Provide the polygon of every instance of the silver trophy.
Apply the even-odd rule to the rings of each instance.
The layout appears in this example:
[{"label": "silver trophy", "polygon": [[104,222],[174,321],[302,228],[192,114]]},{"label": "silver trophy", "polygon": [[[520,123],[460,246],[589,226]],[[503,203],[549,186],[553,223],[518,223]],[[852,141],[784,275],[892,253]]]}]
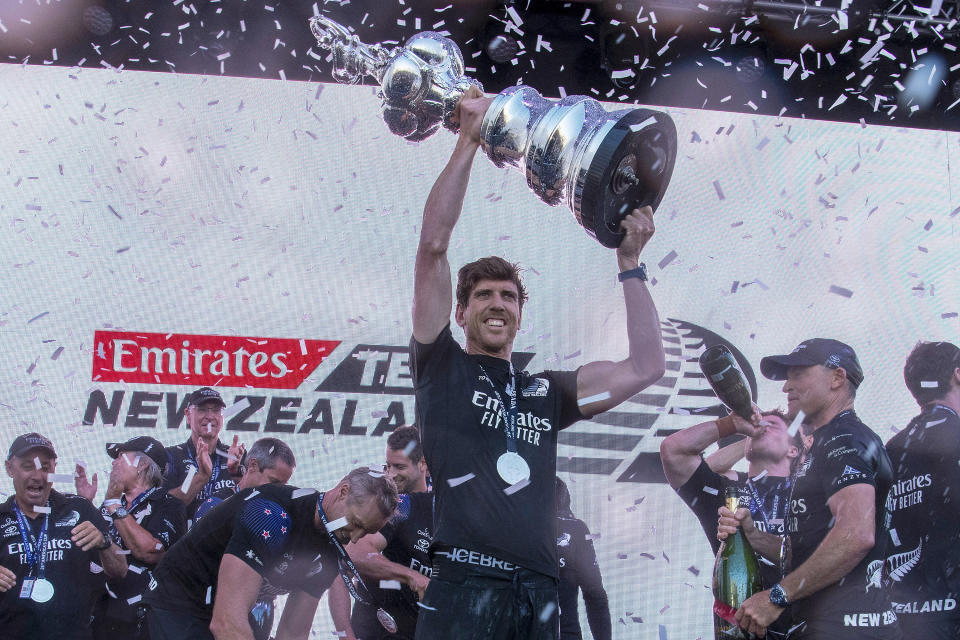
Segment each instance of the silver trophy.
[{"label": "silver trophy", "polygon": [[[484,116],[481,127],[482,149],[497,167],[512,166],[525,175],[529,188],[551,207],[565,202],[583,228],[604,246],[617,247],[623,237],[619,222],[635,208],[648,205],[655,209],[662,199],[674,167],[677,145],[676,126],[666,113],[639,108],[607,112],[597,100],[584,96],[568,96],[558,101],[545,99],[530,86],[513,86],[497,94]],[[310,18],[310,27],[320,46],[332,52],[334,78],[341,83],[357,83],[369,75],[380,84],[383,118],[392,133],[416,142],[431,136],[442,125],[455,133],[458,128],[451,120],[457,102],[472,84],[482,89],[478,82],[464,75],[463,56],[453,41],[435,32],[417,33],[402,46],[392,48],[362,43],[350,30],[323,15]]]}]

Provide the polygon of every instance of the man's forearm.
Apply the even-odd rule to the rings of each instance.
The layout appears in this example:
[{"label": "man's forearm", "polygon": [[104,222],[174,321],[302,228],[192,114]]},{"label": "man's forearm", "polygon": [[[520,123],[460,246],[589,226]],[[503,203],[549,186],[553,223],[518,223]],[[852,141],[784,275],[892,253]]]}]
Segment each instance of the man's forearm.
[{"label": "man's forearm", "polygon": [[205,484],[209,481],[210,476],[204,476],[197,472],[193,477],[187,488],[187,491],[183,491],[182,485],[168,490],[168,494],[180,500],[187,505],[191,504]]},{"label": "man's forearm", "polygon": [[116,579],[125,577],[128,567],[126,556],[119,547],[111,542],[109,547],[99,552],[99,557],[105,573],[109,578]]},{"label": "man's forearm", "polygon": [[435,182],[424,206],[420,240],[421,250],[427,250],[432,253],[445,253],[453,230],[460,216],[474,158],[479,145],[460,138],[447,164]]},{"label": "man's forearm", "polygon": [[413,579],[420,574],[405,566],[391,561],[379,553],[369,553],[362,557],[358,557],[355,561],[358,570],[365,579],[376,580],[396,580],[409,586]]},{"label": "man's forearm", "polygon": [[784,546],[782,537],[777,535],[761,531],[754,526],[750,526],[743,529],[746,535],[747,540],[755,552],[775,564],[780,564],[781,552]]},{"label": "man's forearm", "polygon": [[[627,333],[630,361],[638,377],[651,384],[662,376],[665,368],[665,356],[658,313],[651,295],[646,284],[637,278],[629,278],[622,283],[627,315]],[[625,259],[620,258],[619,262],[622,271]],[[628,264],[636,266],[634,260],[627,260]]]},{"label": "man's forearm", "polygon": [[158,548],[159,542],[131,516],[118,519],[114,523],[125,545],[130,551],[132,556],[144,562],[156,564],[162,555],[162,547]]},{"label": "man's forearm", "polygon": [[862,539],[835,525],[827,534],[812,555],[801,565],[780,582],[791,601],[805,598],[837,582],[846,575],[866,556],[871,548],[865,546]]}]

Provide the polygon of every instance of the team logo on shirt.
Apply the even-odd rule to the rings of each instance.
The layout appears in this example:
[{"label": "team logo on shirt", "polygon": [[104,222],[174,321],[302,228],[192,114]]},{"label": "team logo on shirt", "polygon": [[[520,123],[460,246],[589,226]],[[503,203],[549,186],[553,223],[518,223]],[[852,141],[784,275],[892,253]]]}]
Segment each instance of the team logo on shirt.
[{"label": "team logo on shirt", "polygon": [[571,535],[565,531],[557,540],[557,545],[560,547],[565,547],[570,545]]},{"label": "team logo on shirt", "polygon": [[[920,561],[922,553],[922,538],[918,547],[912,550],[891,556],[886,559],[887,568],[891,579],[896,582],[900,582]],[[872,587],[880,588],[884,564],[884,560],[874,560],[867,567],[867,592]]]},{"label": "team logo on shirt", "polygon": [[846,465],[841,475],[842,480],[867,477],[863,472],[848,465]]},{"label": "team logo on shirt", "polygon": [[72,510],[63,517],[55,522],[54,526],[59,527],[73,527],[77,525],[80,517],[78,511]]},{"label": "team logo on shirt", "polygon": [[532,378],[530,384],[523,388],[521,392],[523,397],[546,397],[549,390],[549,380],[538,378]]},{"label": "team logo on shirt", "polygon": [[18,525],[14,524],[12,526],[8,526],[3,529],[3,535],[6,537],[15,535],[19,533]]}]

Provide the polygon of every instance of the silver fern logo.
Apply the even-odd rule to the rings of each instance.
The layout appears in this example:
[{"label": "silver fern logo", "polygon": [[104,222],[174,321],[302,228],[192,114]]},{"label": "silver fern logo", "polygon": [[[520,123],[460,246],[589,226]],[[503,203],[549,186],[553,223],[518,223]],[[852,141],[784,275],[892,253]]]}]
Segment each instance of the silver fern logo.
[{"label": "silver fern logo", "polygon": [[[888,557],[886,561],[890,578],[895,582],[899,582],[919,563],[922,552],[922,539],[914,550],[908,551]],[[884,560],[875,560],[868,565],[867,572],[867,581],[866,592],[872,587],[881,588],[881,583]]]}]

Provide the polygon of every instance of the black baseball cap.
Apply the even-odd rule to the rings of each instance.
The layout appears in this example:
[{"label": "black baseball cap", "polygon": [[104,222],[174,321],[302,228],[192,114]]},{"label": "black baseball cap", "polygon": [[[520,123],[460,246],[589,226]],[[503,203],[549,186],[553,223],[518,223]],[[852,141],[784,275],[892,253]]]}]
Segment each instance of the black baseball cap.
[{"label": "black baseball cap", "polygon": [[158,465],[161,471],[164,471],[167,464],[167,454],[163,445],[155,439],[147,436],[139,436],[122,443],[106,443],[106,451],[110,457],[116,459],[122,452],[136,452],[145,454]]},{"label": "black baseball cap", "polygon": [[857,388],[863,380],[864,376],[861,366],[853,349],[844,343],[833,339],[819,338],[814,338],[801,342],[790,354],[782,355],[768,356],[761,359],[760,368],[763,375],[767,378],[773,380],[785,380],[787,376],[787,368],[795,366],[805,366],[820,365],[830,368],[843,368],[849,381]]},{"label": "black baseball cap", "polygon": [[57,458],[53,443],[47,438],[35,432],[32,432],[16,437],[11,445],[8,454],[8,460],[14,457],[21,457],[32,449],[44,449],[52,458]]},{"label": "black baseball cap", "polygon": [[226,404],[219,393],[215,389],[208,387],[202,387],[189,394],[187,398],[187,405],[197,405],[212,401],[218,403],[222,407],[226,407]]}]

